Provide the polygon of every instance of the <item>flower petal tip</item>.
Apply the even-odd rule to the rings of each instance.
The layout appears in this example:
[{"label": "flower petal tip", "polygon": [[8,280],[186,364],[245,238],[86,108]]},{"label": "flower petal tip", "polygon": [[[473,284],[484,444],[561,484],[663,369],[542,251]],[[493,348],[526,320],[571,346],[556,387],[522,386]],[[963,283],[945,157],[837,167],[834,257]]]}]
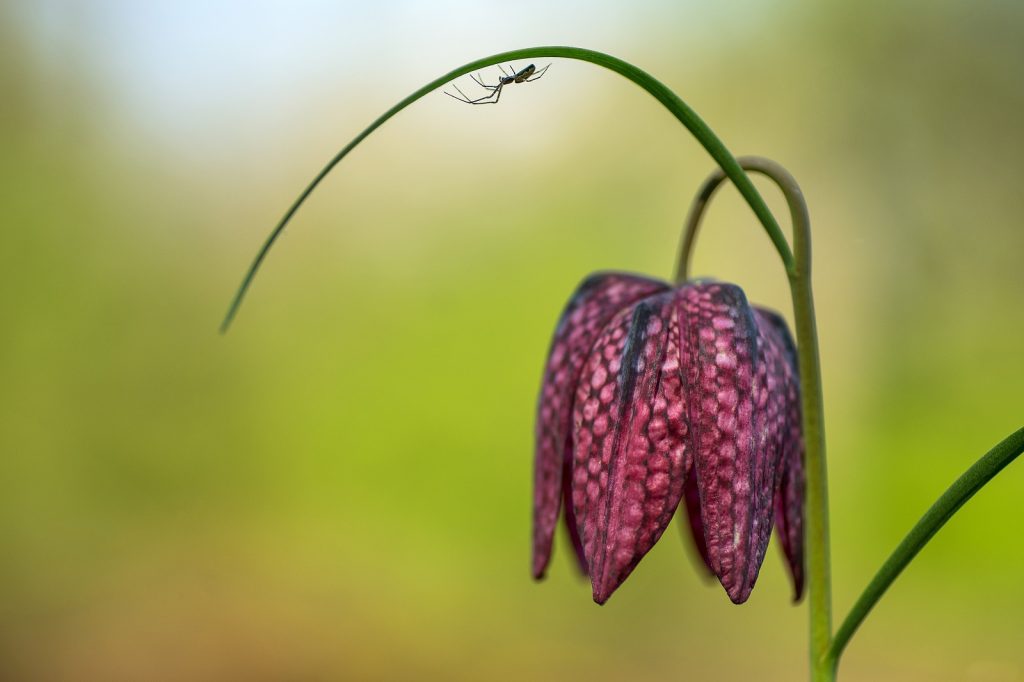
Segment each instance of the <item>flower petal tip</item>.
[{"label": "flower petal tip", "polygon": [[749,599],[754,587],[753,581],[748,581],[741,575],[737,575],[738,571],[734,571],[732,574],[726,573],[719,575],[719,581],[724,589],[728,597],[733,604],[739,605],[744,603]]},{"label": "flower petal tip", "polygon": [[795,571],[793,566],[789,564],[793,586],[793,593],[792,602],[794,605],[799,604],[803,600],[805,593],[805,588],[804,577],[802,567],[798,567]]},{"label": "flower petal tip", "polygon": [[617,587],[617,585],[610,588],[605,585],[593,585],[593,601],[600,606],[603,606]]},{"label": "flower petal tip", "polygon": [[750,596],[751,590],[747,589],[740,592],[727,592],[730,599],[735,605],[740,605],[746,602]]}]

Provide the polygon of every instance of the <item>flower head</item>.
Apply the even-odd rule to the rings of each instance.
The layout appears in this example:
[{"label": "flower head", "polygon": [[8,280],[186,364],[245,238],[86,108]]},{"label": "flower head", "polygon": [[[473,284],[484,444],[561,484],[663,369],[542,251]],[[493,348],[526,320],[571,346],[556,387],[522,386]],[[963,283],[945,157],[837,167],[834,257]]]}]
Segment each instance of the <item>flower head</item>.
[{"label": "flower head", "polygon": [[710,281],[688,282],[677,288],[648,278],[622,273],[601,273],[587,278],[569,301],[553,337],[539,402],[536,435],[533,572],[540,579],[548,563],[560,508],[565,501],[565,516],[581,567],[591,579],[595,602],[604,603],[661,536],[681,502],[687,511],[695,543],[706,564],[736,604],[747,600],[764,557],[774,520],[799,599],[803,585],[803,447],[795,348],[785,323],[776,313],[749,306],[742,291],[734,285]]}]

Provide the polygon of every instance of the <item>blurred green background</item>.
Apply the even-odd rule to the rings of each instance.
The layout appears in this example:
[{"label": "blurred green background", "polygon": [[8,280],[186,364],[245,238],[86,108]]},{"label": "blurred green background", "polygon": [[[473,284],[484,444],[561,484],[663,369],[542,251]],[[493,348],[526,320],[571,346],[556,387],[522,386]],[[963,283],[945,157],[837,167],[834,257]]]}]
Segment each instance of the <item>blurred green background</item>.
[{"label": "blurred green background", "polygon": [[[640,65],[677,90],[736,151],[780,160],[801,180],[811,207],[829,440],[837,620],[912,522],[968,464],[1024,421],[1023,193],[1024,5],[1018,2],[703,3],[611,2],[155,3],[6,0],[0,11],[0,679],[33,681],[806,679],[806,605],[791,607],[778,549],[771,549],[750,603],[738,608],[696,573],[677,527],[668,533],[606,607],[596,607],[560,545],[547,583],[532,584],[528,572],[533,409],[548,339],[564,300],[584,274],[607,267],[670,276],[682,217],[712,161],[651,98],[612,73],[558,60],[541,82],[508,90],[497,107],[467,107],[436,93],[396,118],[351,156],[304,208],[266,264],[229,336],[217,336],[217,324],[251,256],[285,207],[328,157],[380,112],[421,84],[460,63],[501,50],[537,44],[574,44],[608,51]],[[841,672],[846,680],[1024,680],[1023,471],[1011,466],[935,539],[874,612],[848,651]],[[789,312],[784,276],[749,210],[729,188],[716,200],[697,251],[696,272],[738,282],[754,300]]]}]

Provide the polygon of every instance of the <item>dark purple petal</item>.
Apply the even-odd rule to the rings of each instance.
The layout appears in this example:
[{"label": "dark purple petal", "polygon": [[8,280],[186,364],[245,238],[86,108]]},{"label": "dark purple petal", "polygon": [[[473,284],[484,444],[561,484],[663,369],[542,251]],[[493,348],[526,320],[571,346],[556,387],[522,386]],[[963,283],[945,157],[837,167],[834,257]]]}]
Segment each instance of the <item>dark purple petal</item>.
[{"label": "dark purple petal", "polygon": [[587,565],[581,540],[579,536],[578,527],[571,500],[572,462],[571,438],[567,443],[565,454],[563,458],[562,487],[562,501],[565,511],[565,524],[579,569],[583,575],[588,575]]},{"label": "dark purple petal", "polygon": [[795,602],[802,598],[804,583],[804,501],[805,479],[803,458],[802,415],[796,348],[785,322],[777,313],[757,308],[755,314],[765,336],[773,337],[773,343],[783,349],[786,422],[784,427],[779,482],[774,496],[775,520],[778,535],[793,582]]},{"label": "dark purple petal", "polygon": [[596,601],[603,604],[663,533],[680,501],[686,464],[684,455],[685,405],[679,368],[678,314],[674,303],[676,292],[666,292],[643,300],[617,314],[597,339],[581,374],[573,409],[573,433],[572,500]]},{"label": "dark purple petal", "polygon": [[787,351],[772,324],[759,310],[753,310],[758,333],[758,352],[754,375],[755,433],[755,507],[765,512],[755,516],[752,537],[753,558],[748,566],[748,583],[751,589],[755,582],[769,542],[774,520],[774,498],[777,492],[785,443],[789,435],[789,406],[787,398],[791,369],[787,356]]},{"label": "dark purple petal", "polygon": [[[551,345],[539,399],[536,433],[533,548],[533,576],[541,579],[548,563],[563,492],[563,469],[568,467],[571,452],[570,431],[573,396],[582,366],[598,335],[616,313],[635,301],[668,288],[664,283],[638,276],[622,273],[598,273],[587,278],[574,293],[561,317]],[[570,523],[571,532],[575,533],[575,523]]]},{"label": "dark purple petal", "polygon": [[803,462],[803,440],[793,440],[794,445],[787,444],[784,454],[780,483],[775,496],[775,516],[779,538],[793,582],[794,595],[793,599],[796,603],[802,598],[804,587],[804,512],[805,476]]},{"label": "dark purple petal", "polygon": [[689,404],[690,450],[693,456],[709,565],[735,604],[748,599],[766,550],[773,523],[773,500],[785,421],[785,396],[779,390],[782,385],[783,350],[763,335],[741,289],[725,283],[703,282],[682,287],[679,298],[682,372]]},{"label": "dark purple petal", "polygon": [[701,517],[699,490],[697,486],[697,479],[692,464],[687,471],[684,480],[683,497],[687,514],[686,524],[688,529],[686,533],[691,538],[695,548],[707,570],[713,575],[714,571],[711,565],[708,553],[703,521]]}]

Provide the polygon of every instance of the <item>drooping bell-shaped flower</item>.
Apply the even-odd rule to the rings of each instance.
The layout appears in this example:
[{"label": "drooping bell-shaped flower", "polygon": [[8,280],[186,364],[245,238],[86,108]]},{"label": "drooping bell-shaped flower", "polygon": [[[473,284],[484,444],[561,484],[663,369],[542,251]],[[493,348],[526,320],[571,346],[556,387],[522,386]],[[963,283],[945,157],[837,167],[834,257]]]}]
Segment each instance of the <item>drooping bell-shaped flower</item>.
[{"label": "drooping bell-shaped flower", "polygon": [[749,306],[742,291],[734,285],[709,281],[689,282],[677,288],[651,279],[623,273],[604,273],[588,277],[572,297],[554,334],[539,401],[536,437],[533,572],[540,579],[550,558],[552,539],[562,504],[581,566],[591,579],[595,602],[604,603],[659,538],[681,504],[687,511],[698,551],[735,603],[745,602],[754,584],[775,522],[798,597],[803,591],[803,451],[795,348],[785,324],[777,314]]}]

